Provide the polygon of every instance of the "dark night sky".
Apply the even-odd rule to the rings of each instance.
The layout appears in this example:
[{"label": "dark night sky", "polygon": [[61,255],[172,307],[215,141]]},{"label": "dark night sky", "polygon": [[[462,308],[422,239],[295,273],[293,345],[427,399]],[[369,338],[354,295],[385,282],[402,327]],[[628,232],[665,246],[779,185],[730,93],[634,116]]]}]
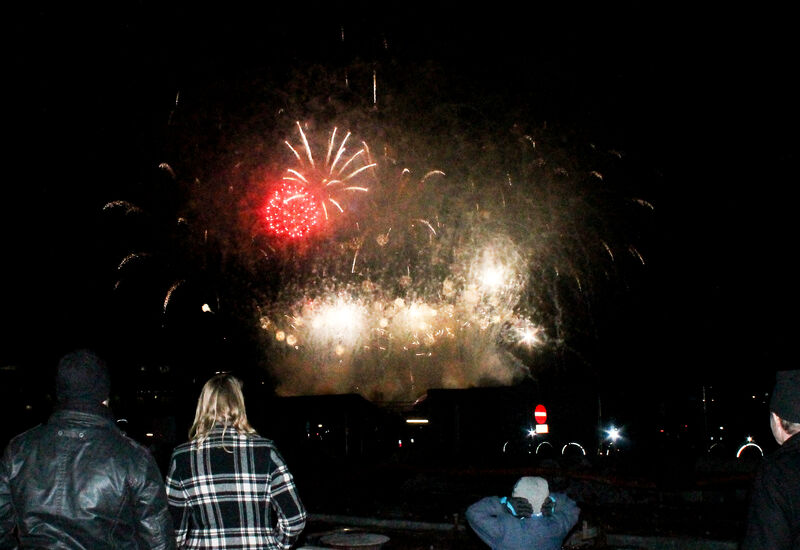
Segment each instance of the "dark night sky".
[{"label": "dark night sky", "polygon": [[[150,140],[174,101],[176,88],[237,77],[252,71],[328,59],[343,24],[354,53],[365,58],[380,54],[381,37],[387,38],[391,54],[405,59],[432,60],[492,91],[506,87],[541,103],[552,115],[616,140],[664,177],[657,192],[658,252],[654,259],[652,285],[641,298],[662,337],[664,377],[701,370],[722,380],[758,377],[787,364],[794,289],[790,274],[790,190],[793,185],[790,110],[794,97],[788,16],[768,6],[758,13],[713,10],[675,3],[628,2],[528,2],[524,11],[511,2],[466,10],[458,3],[384,3],[379,12],[372,3],[326,3],[253,9],[240,2],[212,9],[185,3],[132,2],[101,7],[41,4],[13,9],[5,24],[8,31],[5,68],[7,157],[2,214],[5,337],[0,361],[52,360],[50,353],[70,344],[80,322],[99,310],[92,219],[120,179],[128,179],[150,161]],[[621,331],[633,328],[636,320],[621,321]]]}]

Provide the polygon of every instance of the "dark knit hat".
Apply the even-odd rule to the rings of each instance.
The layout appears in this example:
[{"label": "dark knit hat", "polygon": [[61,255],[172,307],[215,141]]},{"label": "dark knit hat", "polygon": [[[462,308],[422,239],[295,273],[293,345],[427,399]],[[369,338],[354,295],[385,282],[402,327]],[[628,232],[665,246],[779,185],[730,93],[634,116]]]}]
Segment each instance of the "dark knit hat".
[{"label": "dark knit hat", "polygon": [[770,410],[786,421],[800,423],[800,370],[786,370],[776,372],[776,382],[772,394],[770,402]]},{"label": "dark knit hat", "polygon": [[105,362],[101,359],[91,350],[81,349],[69,353],[62,357],[58,364],[56,378],[56,393],[59,402],[63,404],[81,404],[96,405],[101,403],[109,397],[110,389],[109,373]]}]

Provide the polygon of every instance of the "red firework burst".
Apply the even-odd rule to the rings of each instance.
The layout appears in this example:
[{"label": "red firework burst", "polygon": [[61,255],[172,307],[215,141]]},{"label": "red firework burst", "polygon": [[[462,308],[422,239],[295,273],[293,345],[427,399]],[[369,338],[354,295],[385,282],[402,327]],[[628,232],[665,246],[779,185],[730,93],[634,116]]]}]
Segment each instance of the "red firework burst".
[{"label": "red firework burst", "polygon": [[323,218],[323,213],[320,204],[305,186],[294,182],[284,181],[273,186],[269,194],[265,212],[265,217],[268,232],[276,236],[296,239],[303,238],[319,225]]}]

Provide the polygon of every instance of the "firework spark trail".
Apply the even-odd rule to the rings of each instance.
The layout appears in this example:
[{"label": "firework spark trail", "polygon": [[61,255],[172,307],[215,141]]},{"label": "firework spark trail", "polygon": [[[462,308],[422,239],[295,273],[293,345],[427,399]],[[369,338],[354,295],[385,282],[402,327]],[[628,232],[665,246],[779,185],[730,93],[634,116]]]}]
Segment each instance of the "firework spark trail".
[{"label": "firework spark trail", "polygon": [[[333,164],[330,165],[330,169],[331,173],[334,170],[345,150],[345,144],[349,138],[351,134],[349,131],[342,140],[334,160]],[[333,143],[333,136],[336,131],[335,127],[332,133],[331,143]]]},{"label": "firework spark trail", "polygon": [[645,266],[645,262],[644,258],[638,250],[632,245],[630,245],[628,249],[631,255],[638,259],[641,264]]},{"label": "firework spark trail", "polygon": [[166,315],[167,309],[173,294],[177,289],[180,286],[186,281],[182,279],[174,282],[169,289],[165,296],[163,304],[162,313]]},{"label": "firework spark trail", "polygon": [[167,163],[163,162],[158,165],[159,169],[164,171],[168,173],[173,180],[177,179],[176,178],[176,175],[174,171],[171,166]]},{"label": "firework spark trail", "polygon": [[309,162],[312,168],[315,166],[311,149],[305,134],[298,120],[297,125],[299,132],[307,153]]},{"label": "firework spark trail", "polygon": [[[421,180],[421,183],[423,183],[432,176],[437,175],[443,176],[447,175],[443,171],[439,170],[431,170],[425,174]],[[406,169],[405,168],[404,172],[408,170]]]},{"label": "firework spark trail", "polygon": [[293,169],[287,169],[287,172],[296,176],[296,178],[286,177],[282,179],[289,181],[298,181],[308,185],[309,182],[303,174]]},{"label": "firework spark trail", "polygon": [[607,252],[612,261],[614,261],[614,256],[613,252],[610,247],[605,241],[601,241],[603,246]]},{"label": "firework spark trail", "polygon": [[125,214],[140,213],[142,212],[142,209],[135,205],[127,201],[122,200],[118,200],[107,203],[103,206],[103,210],[106,211],[115,209],[120,208],[125,210]]},{"label": "firework spark trail", "polygon": [[132,261],[149,257],[150,255],[147,253],[131,253],[122,260],[117,266],[117,270],[121,270]]},{"label": "firework spark trail", "polygon": [[[346,161],[344,163],[338,170],[335,175],[341,175],[354,160],[364,153],[363,149],[360,149]],[[334,164],[331,168],[331,172],[332,174],[336,164],[341,158],[340,154],[337,154]],[[340,147],[340,153],[344,152],[343,145],[344,147],[344,140],[342,143],[342,147]],[[341,180],[334,180],[335,182],[339,182]],[[348,133],[347,138],[350,134]]]},{"label": "firework spark trail", "polygon": [[180,91],[179,89],[176,93],[174,104],[173,108],[170,111],[167,121],[167,126],[171,126],[173,117],[178,107],[180,99]]},{"label": "firework spark trail", "polygon": [[[351,179],[362,172],[375,166],[375,163],[371,163],[355,170],[349,174],[341,180],[342,183],[347,181]],[[362,149],[357,153],[349,160],[347,162],[340,171],[340,173],[351,163],[353,159],[364,151]]]}]

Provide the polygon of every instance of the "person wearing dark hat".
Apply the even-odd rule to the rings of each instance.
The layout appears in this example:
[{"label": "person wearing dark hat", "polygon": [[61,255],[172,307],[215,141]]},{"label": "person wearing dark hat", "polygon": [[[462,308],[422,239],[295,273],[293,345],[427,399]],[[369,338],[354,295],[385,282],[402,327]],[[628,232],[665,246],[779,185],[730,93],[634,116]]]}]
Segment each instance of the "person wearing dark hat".
[{"label": "person wearing dark hat", "polygon": [[565,539],[578,520],[580,511],[575,502],[565,494],[558,493],[550,494],[548,482],[544,478],[527,476],[517,480],[510,497],[486,497],[471,505],[466,512],[466,517],[471,527],[480,538],[494,550],[560,550]]},{"label": "person wearing dark hat", "polygon": [[46,422],[13,438],[8,444],[0,462],[0,548],[45,548],[58,550],[149,549],[174,549],[174,535],[163,480],[155,461],[146,449],[122,434],[116,426],[108,404],[110,385],[107,366],[93,351],[81,349],[67,354],[59,361],[56,377],[57,407]]},{"label": "person wearing dark hat", "polygon": [[775,384],[770,401],[770,426],[773,434],[780,447],[759,466],[751,490],[745,535],[741,546],[741,550],[800,550],[800,370],[777,371]]}]

